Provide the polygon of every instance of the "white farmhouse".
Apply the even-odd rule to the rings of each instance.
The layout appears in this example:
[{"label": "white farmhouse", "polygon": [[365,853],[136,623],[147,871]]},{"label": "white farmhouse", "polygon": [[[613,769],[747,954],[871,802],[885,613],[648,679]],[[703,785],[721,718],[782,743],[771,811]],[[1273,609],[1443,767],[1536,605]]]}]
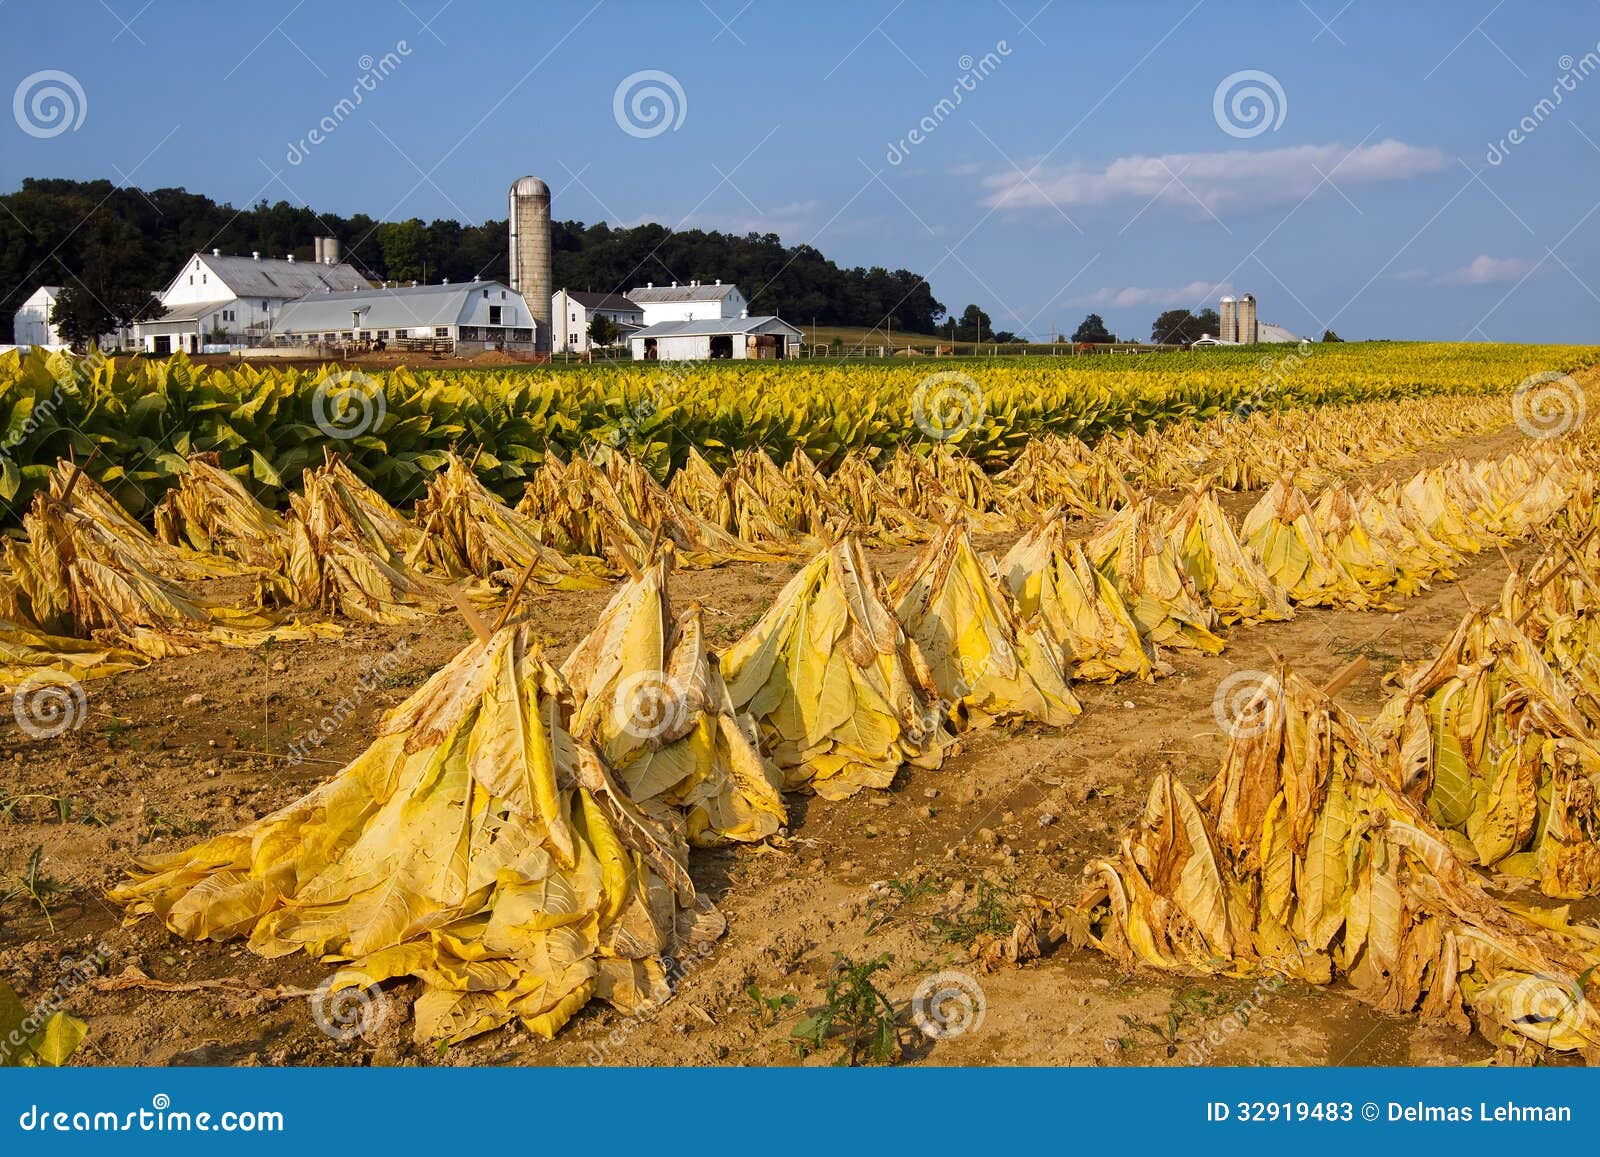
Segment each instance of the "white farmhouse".
[{"label": "white farmhouse", "polygon": [[406,286],[347,292],[317,292],[282,307],[273,334],[279,344],[306,345],[342,345],[358,342],[379,342],[401,348],[422,346],[459,352],[481,352],[492,349],[534,349],[535,329],[532,313],[521,295],[498,281],[477,281],[465,283]]},{"label": "white farmhouse", "polygon": [[564,290],[552,295],[553,350],[574,353],[586,352],[594,346],[589,336],[589,328],[595,316],[606,316],[618,326],[622,340],[645,324],[643,309],[625,295]]},{"label": "white farmhouse", "polygon": [[262,258],[258,252],[248,257],[224,256],[215,248],[209,255],[195,253],[159,297],[167,312],[160,318],[138,324],[140,344],[149,353],[205,352],[207,347],[227,349],[266,345],[282,307],[315,291],[338,292],[368,289],[370,283],[349,265],[337,260],[337,245],[329,239],[318,238],[317,251],[334,255],[321,261],[298,261],[291,255],[285,259]]},{"label": "white farmhouse", "polygon": [[669,287],[657,287],[652,283],[629,291],[626,297],[641,308],[644,325],[649,326],[662,322],[685,321],[702,321],[714,318],[737,319],[747,313],[748,303],[734,284],[725,285],[719,280],[709,284],[695,280],[683,286],[675,282]]},{"label": "white farmhouse", "polygon": [[785,359],[798,357],[802,330],[774,316],[661,321],[635,332],[629,338],[633,359],[672,361],[736,359]]},{"label": "white farmhouse", "polygon": [[60,286],[41,286],[21,306],[14,318],[14,344],[20,347],[33,346],[59,347],[66,345],[50,317],[61,290]]}]

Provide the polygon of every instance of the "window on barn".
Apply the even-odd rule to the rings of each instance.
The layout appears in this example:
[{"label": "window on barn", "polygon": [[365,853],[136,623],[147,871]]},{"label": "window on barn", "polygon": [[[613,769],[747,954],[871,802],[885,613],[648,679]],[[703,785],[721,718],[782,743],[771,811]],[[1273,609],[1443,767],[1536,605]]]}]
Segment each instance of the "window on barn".
[{"label": "window on barn", "polygon": [[502,325],[502,307],[498,306],[489,306],[489,325]]},{"label": "window on barn", "polygon": [[442,339],[449,337],[449,330],[447,326],[439,326],[434,329],[434,337]]}]

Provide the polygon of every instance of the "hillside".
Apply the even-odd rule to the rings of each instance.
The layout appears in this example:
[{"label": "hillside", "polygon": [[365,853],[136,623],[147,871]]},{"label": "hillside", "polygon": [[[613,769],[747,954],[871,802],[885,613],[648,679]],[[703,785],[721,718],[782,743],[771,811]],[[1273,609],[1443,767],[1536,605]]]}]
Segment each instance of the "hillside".
[{"label": "hillside", "polygon": [[[145,190],[98,181],[29,178],[17,191],[0,196],[0,316],[8,317],[38,285],[82,282],[109,301],[114,286],[160,291],[190,253],[216,248],[228,253],[293,254],[309,261],[314,237],[331,233],[342,241],[344,258],[372,280],[439,282],[508,277],[506,220],[467,224],[452,220],[380,222],[364,214],[341,216],[283,202],[259,202],[242,210],[181,188]],[[776,234],[735,235],[697,230],[674,231],[654,223],[625,228],[558,220],[551,225],[555,287],[604,291],[625,290],[642,283],[720,279],[738,284],[750,298],[752,310],[828,325],[880,325],[891,319],[895,330],[933,330],[945,312],[920,275],[904,269],[842,268],[810,245],[786,246]]]}]

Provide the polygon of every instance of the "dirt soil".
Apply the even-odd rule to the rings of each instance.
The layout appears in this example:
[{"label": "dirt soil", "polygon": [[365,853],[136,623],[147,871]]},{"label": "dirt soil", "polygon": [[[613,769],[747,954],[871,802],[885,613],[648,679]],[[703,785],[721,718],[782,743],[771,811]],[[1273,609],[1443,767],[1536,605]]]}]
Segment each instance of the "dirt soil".
[{"label": "dirt soil", "polygon": [[[270,1064],[771,1065],[837,1063],[839,1048],[801,1058],[789,1034],[820,996],[837,959],[892,958],[874,980],[899,1012],[904,1064],[1467,1064],[1493,1055],[1489,1043],[1410,1018],[1382,1017],[1342,992],[1291,984],[1264,992],[1250,981],[1123,972],[1100,954],[1050,945],[1042,959],[984,974],[964,959],[977,929],[1010,927],[1004,913],[1028,893],[1068,901],[1079,892],[1085,861],[1113,850],[1138,814],[1153,775],[1170,769],[1196,790],[1214,774],[1226,746],[1212,707],[1219,681],[1236,669],[1269,669],[1277,655],[1316,680],[1327,680],[1358,655],[1371,665],[1341,696],[1362,717],[1378,710],[1383,675],[1434,653],[1473,601],[1491,602],[1507,574],[1504,559],[1492,550],[1394,613],[1302,610],[1292,622],[1229,628],[1223,656],[1167,655],[1176,673],[1153,684],[1076,685],[1085,712],[1064,731],[1032,726],[970,734],[939,771],[907,770],[890,790],[835,803],[794,795],[784,846],[694,852],[693,877],[728,918],[728,933],[707,956],[688,962],[674,1000],[642,1019],[592,1003],[552,1042],[511,1027],[445,1050],[411,1043],[409,1007],[420,986],[408,981],[386,987],[387,1013],[367,1036],[339,1042],[319,1031],[305,995],[332,971],[306,955],[263,961],[236,944],[185,944],[152,919],[128,928],[102,894],[135,854],[171,850],[239,826],[294,800],[366,747],[379,714],[398,703],[471,637],[457,618],[392,629],[351,627],[341,641],[204,653],[90,685],[87,724],[57,739],[34,742],[0,722],[0,868],[0,969],[28,1002],[42,999],[63,976],[63,957],[81,958],[103,944],[113,975],[131,964],[163,982],[225,981],[187,992],[73,990],[65,1005],[90,1025],[74,1064]],[[702,602],[715,643],[726,646],[756,621],[795,566],[742,564],[675,575],[673,600]],[[936,1042],[912,1027],[908,1004],[920,980],[947,967],[973,972],[983,989],[984,1019],[972,1031]],[[530,611],[559,657],[577,642],[609,596],[602,592],[535,594]],[[1513,429],[1439,448],[1366,473],[1391,476],[1456,453],[1501,456],[1519,440]],[[355,708],[312,759],[293,767],[282,753],[346,698]],[[876,549],[871,561],[892,576],[915,552]],[[35,847],[41,854],[33,892],[15,892]],[[386,672],[365,697],[355,688],[363,670]],[[1239,494],[1227,503],[1237,514],[1255,498]],[[1525,564],[1534,547],[1509,552]]]}]

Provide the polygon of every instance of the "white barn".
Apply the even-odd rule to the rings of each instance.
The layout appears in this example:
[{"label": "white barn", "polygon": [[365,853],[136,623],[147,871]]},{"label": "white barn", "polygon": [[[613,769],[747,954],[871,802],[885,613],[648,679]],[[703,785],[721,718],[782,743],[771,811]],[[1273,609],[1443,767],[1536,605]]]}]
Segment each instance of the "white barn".
[{"label": "white barn", "polygon": [[660,322],[637,331],[629,338],[633,360],[682,361],[736,359],[785,359],[798,357],[802,330],[774,316]]},{"label": "white barn", "polygon": [[641,308],[644,325],[651,326],[661,322],[706,320],[715,318],[738,319],[747,313],[748,303],[736,286],[719,281],[708,284],[696,280],[682,286],[675,282],[666,287],[657,287],[652,283],[629,291],[626,297]]},{"label": "white barn", "polygon": [[378,341],[401,348],[418,345],[470,352],[510,348],[534,349],[535,333],[534,318],[522,295],[497,281],[393,287],[352,292],[320,292],[282,306],[273,335],[278,344],[305,345],[336,345]]},{"label": "white barn", "polygon": [[195,253],[159,297],[167,311],[162,317],[137,325],[140,343],[148,353],[205,352],[207,347],[226,349],[265,345],[283,306],[315,291],[336,292],[368,289],[370,283],[348,264],[327,260],[321,262],[263,258],[257,253],[248,257],[226,256],[214,248],[209,255]]},{"label": "white barn", "polygon": [[553,350],[558,352],[583,353],[593,347],[588,328],[596,316],[606,316],[618,326],[623,341],[629,334],[645,325],[643,309],[626,295],[563,290],[552,296]]},{"label": "white barn", "polygon": [[40,286],[22,305],[15,315],[13,342],[17,347],[36,346],[57,347],[66,345],[50,317],[61,290],[61,286]]}]

